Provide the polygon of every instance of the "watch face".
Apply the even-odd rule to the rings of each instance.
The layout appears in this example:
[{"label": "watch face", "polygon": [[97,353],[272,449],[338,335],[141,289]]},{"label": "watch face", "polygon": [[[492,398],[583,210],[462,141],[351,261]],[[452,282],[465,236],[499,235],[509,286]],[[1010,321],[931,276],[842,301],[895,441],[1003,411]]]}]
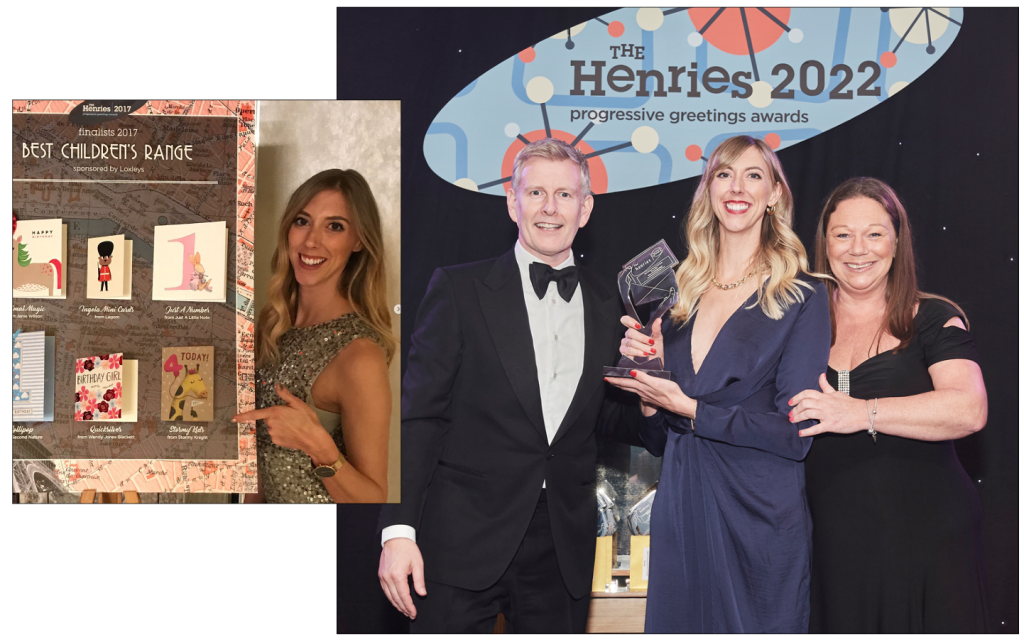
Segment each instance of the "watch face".
[{"label": "watch face", "polygon": [[312,471],[319,477],[330,477],[335,475],[335,471],[333,467],[329,466],[318,466]]}]

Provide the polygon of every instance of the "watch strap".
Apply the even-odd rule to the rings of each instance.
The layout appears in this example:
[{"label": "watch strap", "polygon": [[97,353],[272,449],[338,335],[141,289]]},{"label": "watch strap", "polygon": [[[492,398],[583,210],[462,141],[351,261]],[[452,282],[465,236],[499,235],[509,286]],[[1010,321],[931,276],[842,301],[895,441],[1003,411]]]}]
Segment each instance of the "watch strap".
[{"label": "watch strap", "polygon": [[344,454],[339,454],[338,458],[333,464],[327,465],[317,465],[311,461],[311,465],[314,473],[319,477],[330,477],[335,475],[343,466],[345,462]]}]

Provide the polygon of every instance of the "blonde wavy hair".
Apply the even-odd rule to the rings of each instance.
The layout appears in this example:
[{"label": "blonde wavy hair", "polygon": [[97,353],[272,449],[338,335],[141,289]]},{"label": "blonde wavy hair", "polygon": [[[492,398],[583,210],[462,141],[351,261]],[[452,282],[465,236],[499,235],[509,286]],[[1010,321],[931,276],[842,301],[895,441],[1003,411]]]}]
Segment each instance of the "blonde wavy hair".
[{"label": "blonde wavy hair", "polygon": [[275,362],[279,356],[277,343],[280,337],[294,325],[299,299],[299,289],[289,257],[288,236],[293,222],[315,196],[325,190],[337,190],[345,197],[352,219],[351,223],[362,246],[360,251],[352,253],[339,279],[338,290],[355,308],[358,315],[376,331],[382,341],[389,364],[398,344],[391,330],[391,321],[387,297],[385,254],[378,207],[367,181],[355,170],[328,169],[312,176],[296,189],[290,197],[279,227],[276,249],[272,258],[272,274],[268,288],[268,300],[261,312],[257,323],[255,352],[257,367]]},{"label": "blonde wavy hair", "polygon": [[679,290],[679,301],[671,310],[671,318],[680,323],[686,323],[698,311],[700,298],[711,286],[720,249],[719,222],[712,208],[710,186],[715,176],[722,168],[734,164],[740,156],[752,147],[758,150],[766,164],[772,185],[781,185],[781,194],[772,216],[767,214],[762,218],[759,249],[752,265],[767,264],[771,277],[766,281],[759,281],[757,303],[768,317],[776,320],[782,318],[789,306],[805,299],[801,288],[814,289],[811,284],[797,278],[800,273],[809,273],[807,254],[800,240],[792,229],[793,198],[778,158],[768,145],[761,140],[748,136],[736,136],[726,140],[717,147],[707,163],[684,226],[684,240],[690,253],[675,272]]}]

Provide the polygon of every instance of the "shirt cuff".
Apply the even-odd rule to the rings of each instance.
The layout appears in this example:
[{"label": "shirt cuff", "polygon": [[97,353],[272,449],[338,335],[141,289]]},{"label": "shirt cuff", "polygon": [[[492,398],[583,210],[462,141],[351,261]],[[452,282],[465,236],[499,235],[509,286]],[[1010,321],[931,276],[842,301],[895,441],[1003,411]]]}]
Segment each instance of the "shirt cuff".
[{"label": "shirt cuff", "polygon": [[385,542],[391,539],[402,537],[408,538],[415,542],[416,540],[416,529],[407,525],[392,525],[383,529],[382,532],[381,544],[383,548]]}]

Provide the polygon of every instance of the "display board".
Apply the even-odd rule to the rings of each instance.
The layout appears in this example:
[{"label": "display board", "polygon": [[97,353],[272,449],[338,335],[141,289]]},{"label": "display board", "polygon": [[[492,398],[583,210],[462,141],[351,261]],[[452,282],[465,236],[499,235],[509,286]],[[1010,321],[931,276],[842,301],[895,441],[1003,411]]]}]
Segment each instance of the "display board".
[{"label": "display board", "polygon": [[253,312],[253,201],[255,193],[255,101],[46,101],[13,102],[13,284],[14,380],[18,387],[20,363],[31,365],[35,378],[25,396],[44,396],[52,402],[52,422],[39,410],[16,417],[13,426],[14,492],[78,491],[203,492],[256,492],[255,424],[233,424],[231,416],[254,407]]}]

